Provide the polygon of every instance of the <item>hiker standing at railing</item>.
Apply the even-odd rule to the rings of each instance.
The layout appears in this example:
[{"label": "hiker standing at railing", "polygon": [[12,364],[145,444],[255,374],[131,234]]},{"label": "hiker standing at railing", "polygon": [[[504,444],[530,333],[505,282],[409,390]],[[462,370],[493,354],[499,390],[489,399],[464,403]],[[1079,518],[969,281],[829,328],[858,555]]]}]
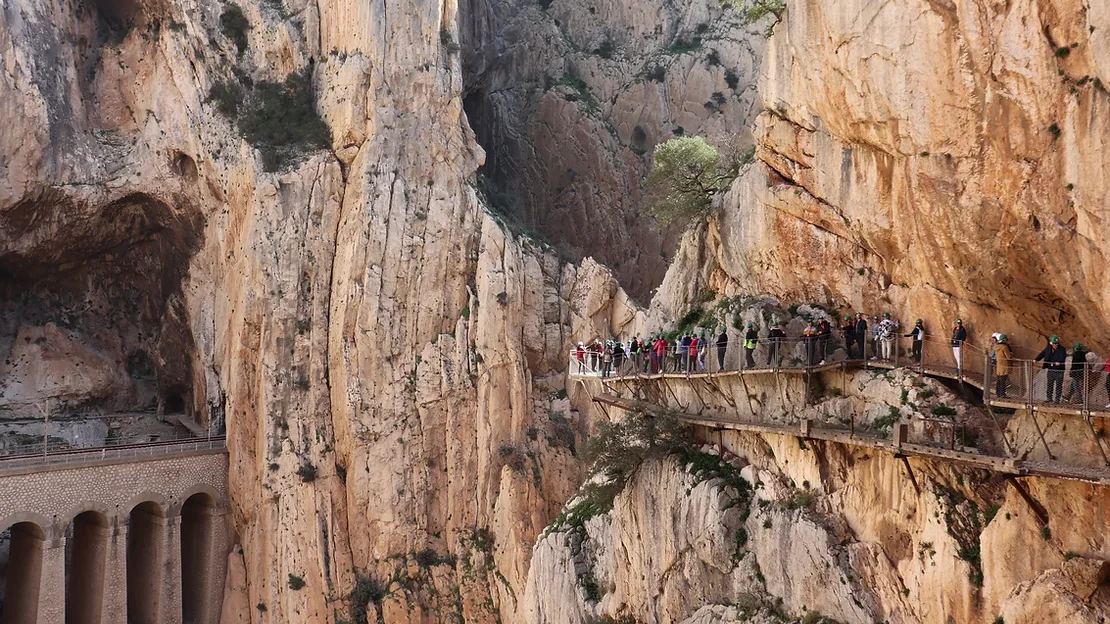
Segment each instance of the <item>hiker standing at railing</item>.
[{"label": "hiker standing at railing", "polygon": [[806,363],[807,367],[811,367],[815,365],[817,348],[817,343],[819,331],[812,321],[809,321],[803,332],[803,341],[805,346],[806,356]]},{"label": "hiker standing at railing", "polygon": [[684,334],[681,339],[679,351],[680,371],[689,372],[689,361],[690,347],[692,340],[689,334]]},{"label": "hiker standing at railing", "polygon": [[602,352],[602,377],[607,377],[611,374],[613,359],[613,347],[611,341],[606,341],[605,345]]},{"label": "hiker standing at railing", "polygon": [[727,352],[728,336],[726,329],[727,328],[721,327],[716,340],[718,371],[724,371]]},{"label": "hiker standing at railing", "polygon": [[967,332],[963,325],[962,319],[956,319],[952,335],[952,349],[956,365],[957,375],[962,374],[962,368],[961,351],[963,344],[967,339]]},{"label": "hiker standing at railing", "polygon": [[849,360],[853,359],[853,348],[855,345],[856,340],[855,335],[855,323],[850,316],[845,315],[843,319],[840,329],[844,337],[846,354]]},{"label": "hiker standing at railing", "polygon": [[767,362],[768,366],[778,367],[781,363],[784,344],[786,335],[779,323],[776,320],[772,325],[769,334],[769,342],[770,348],[768,354]]},{"label": "hiker standing at railing", "polygon": [[1008,338],[1006,334],[999,334],[997,338],[997,344],[993,347],[992,352],[995,363],[996,387],[996,394],[997,398],[1007,398],[1009,372],[1013,355],[1012,351],[1008,343]]},{"label": "hiker standing at railing", "polygon": [[1069,375],[1070,379],[1069,388],[1064,398],[1065,401],[1071,402],[1073,396],[1076,396],[1076,402],[1082,402],[1084,388],[1082,388],[1084,378],[1087,365],[1087,352],[1085,348],[1081,343],[1078,342],[1073,344],[1073,352],[1071,358],[1071,367]]},{"label": "hiker standing at railing", "polygon": [[631,361],[633,373],[638,374],[641,372],[641,367],[642,361],[640,357],[640,350],[641,348],[638,336],[634,336],[629,346],[629,356]]},{"label": "hiker standing at railing", "polygon": [[585,358],[586,352],[583,342],[578,342],[575,352],[575,356],[578,364],[578,374],[583,374],[585,371]]},{"label": "hiker standing at railing", "polygon": [[879,337],[882,353],[882,358],[887,361],[893,360],[893,351],[896,333],[898,329],[898,323],[892,320],[889,313],[884,312],[883,319],[879,324]]},{"label": "hiker standing at railing", "polygon": [[698,342],[698,360],[697,364],[699,372],[706,372],[706,359],[708,348],[708,333],[703,331]]},{"label": "hiker standing at railing", "polygon": [[866,318],[862,312],[857,312],[855,324],[855,334],[859,352],[859,359],[866,360],[866,356],[865,345],[868,333],[868,326]]},{"label": "hiker standing at railing", "polygon": [[1046,391],[1046,402],[1059,403],[1061,398],[1063,377],[1066,359],[1066,350],[1059,343],[1058,336],[1051,336],[1048,344],[1041,353],[1037,355],[1034,361],[1044,360],[1042,367],[1047,370],[1047,377],[1048,383]]},{"label": "hiker standing at railing", "polygon": [[817,347],[820,360],[820,365],[825,365],[827,356],[828,344],[831,337],[832,329],[830,322],[826,319],[819,319],[817,326],[818,332]]},{"label": "hiker standing at railing", "polygon": [[749,322],[747,325],[747,330],[745,334],[744,344],[745,360],[745,367],[750,369],[755,367],[754,352],[756,348],[758,340],[758,334],[753,323]]},{"label": "hiker standing at railing", "polygon": [[917,362],[921,362],[922,347],[925,336],[925,332],[922,319],[917,319],[915,325],[905,337],[912,337],[913,339],[911,350],[911,358]]},{"label": "hiker standing at railing", "polygon": [[615,341],[613,347],[613,367],[617,375],[623,374],[622,367],[625,360],[625,352],[623,343],[620,341]]},{"label": "hiker standing at railing", "polygon": [[652,360],[652,373],[655,374],[662,372],[665,365],[665,359],[668,348],[668,343],[660,336],[657,337],[653,345]]},{"label": "hiker standing at railing", "polygon": [[700,346],[700,340],[699,335],[695,333],[691,337],[691,341],[689,346],[688,361],[686,372],[688,373],[696,370],[698,353]]}]

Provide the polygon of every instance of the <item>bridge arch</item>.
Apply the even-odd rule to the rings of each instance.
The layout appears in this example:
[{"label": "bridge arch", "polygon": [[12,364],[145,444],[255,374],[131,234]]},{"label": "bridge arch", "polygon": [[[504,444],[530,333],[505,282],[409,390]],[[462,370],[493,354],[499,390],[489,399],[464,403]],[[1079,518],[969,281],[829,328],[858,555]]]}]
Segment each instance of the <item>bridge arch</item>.
[{"label": "bridge arch", "polygon": [[0,519],[0,531],[6,530],[17,524],[24,523],[33,524],[37,526],[49,537],[54,520],[42,514],[31,512],[17,512],[4,517]]},{"label": "bridge arch", "polygon": [[147,490],[139,493],[132,497],[120,508],[122,511],[127,511],[128,515],[135,507],[148,502],[153,503],[159,507],[162,511],[164,516],[170,515],[172,508],[172,503],[167,497],[160,493]]},{"label": "bridge arch", "polygon": [[104,598],[105,568],[109,531],[109,518],[102,511],[86,510],[76,514],[69,523],[66,530],[65,569],[65,624],[101,624]]},{"label": "bridge arch", "polygon": [[18,521],[6,526],[4,532],[10,536],[8,560],[2,579],[2,592],[0,596],[4,605],[3,612],[0,616],[0,624],[18,624],[37,621],[38,617],[43,559],[46,539],[46,534],[43,525],[27,521]]},{"label": "bridge arch", "polygon": [[112,526],[115,522],[118,510],[97,501],[87,500],[83,500],[68,508],[66,512],[56,517],[57,525],[63,527],[70,527],[73,523],[75,518],[85,513],[94,513],[103,518],[107,526]]},{"label": "bridge arch", "polygon": [[139,623],[154,622],[158,621],[165,555],[164,541],[167,531],[166,509],[163,503],[147,500],[133,505],[130,510],[127,523],[126,572],[127,622]]},{"label": "bridge arch", "polygon": [[205,613],[209,601],[208,592],[213,586],[214,563],[213,558],[215,554],[214,545],[218,498],[205,486],[196,486],[193,493],[184,498],[181,508],[181,598],[183,622],[198,622],[206,620]]}]

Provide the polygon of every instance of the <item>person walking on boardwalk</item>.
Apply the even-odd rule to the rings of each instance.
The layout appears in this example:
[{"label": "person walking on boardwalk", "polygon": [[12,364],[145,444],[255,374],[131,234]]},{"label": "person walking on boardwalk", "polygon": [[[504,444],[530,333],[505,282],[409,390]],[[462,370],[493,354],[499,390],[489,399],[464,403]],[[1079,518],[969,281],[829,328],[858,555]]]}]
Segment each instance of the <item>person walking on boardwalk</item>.
[{"label": "person walking on boardwalk", "polygon": [[786,335],[778,322],[773,322],[769,334],[769,347],[767,361],[768,367],[777,367],[781,365],[782,355]]},{"label": "person walking on boardwalk", "polygon": [[703,331],[698,342],[698,372],[706,372],[706,363],[708,347],[708,337],[707,333]]},{"label": "person walking on boardwalk", "polygon": [[725,368],[725,361],[727,353],[728,339],[726,328],[722,327],[719,330],[719,334],[716,339],[717,359],[718,371],[723,371]]},{"label": "person walking on boardwalk", "polygon": [[1082,403],[1083,399],[1083,392],[1087,389],[1083,387],[1086,374],[1087,364],[1087,351],[1081,343],[1076,342],[1073,346],[1069,376],[1070,379],[1068,391],[1063,397],[1065,401],[1071,402],[1073,396],[1076,397],[1076,402]]},{"label": "person walking on boardwalk", "polygon": [[917,319],[914,326],[911,330],[905,337],[912,337],[911,358],[916,362],[921,362],[922,347],[925,336],[925,332],[922,319]]},{"label": "person walking on boardwalk", "polygon": [[753,323],[749,322],[747,328],[744,339],[745,367],[750,369],[755,367],[754,353],[758,342],[758,334]]},{"label": "person walking on boardwalk", "polygon": [[1059,403],[1061,398],[1063,377],[1066,359],[1066,350],[1059,343],[1058,336],[1051,336],[1048,345],[1036,357],[1034,361],[1044,361],[1042,368],[1046,370],[1047,377],[1046,402]]},{"label": "person walking on boardwalk", "polygon": [[967,339],[967,332],[962,320],[957,318],[953,328],[951,344],[956,366],[957,375],[962,374],[962,368],[961,351],[963,344]]},{"label": "person walking on boardwalk", "polygon": [[698,354],[700,347],[700,340],[699,335],[695,333],[691,337],[691,341],[689,347],[689,353],[688,355],[689,359],[686,372],[691,372],[696,370]]},{"label": "person walking on boardwalk", "polygon": [[666,358],[668,350],[668,343],[664,337],[661,335],[656,338],[653,354],[655,358],[654,365],[654,373],[658,374],[659,373],[665,372],[666,362]]},{"label": "person walking on boardwalk", "polygon": [[866,360],[865,344],[867,339],[868,331],[868,325],[865,315],[861,312],[857,312],[855,324],[855,334],[859,352],[859,359]]},{"label": "person walking on boardwalk", "polygon": [[843,321],[840,326],[840,329],[844,337],[846,355],[849,360],[853,359],[853,348],[855,345],[856,340],[855,335],[855,323],[850,316],[843,316]]},{"label": "person walking on boardwalk", "polygon": [[623,375],[622,367],[625,360],[625,351],[623,343],[620,341],[615,341],[613,345],[613,368],[617,376]]},{"label": "person walking on boardwalk", "polygon": [[578,374],[585,374],[585,361],[586,351],[583,342],[578,342],[575,352],[575,356],[577,361],[577,368]]},{"label": "person walking on boardwalk", "polygon": [[1008,342],[1008,338],[1006,334],[999,334],[995,345],[992,350],[995,363],[996,387],[996,394],[997,398],[1007,398],[1008,386],[1008,380],[1013,354]]},{"label": "person walking on boardwalk", "polygon": [[632,371],[635,375],[641,373],[641,362],[640,353],[641,345],[638,336],[634,336],[629,345],[629,355]]}]

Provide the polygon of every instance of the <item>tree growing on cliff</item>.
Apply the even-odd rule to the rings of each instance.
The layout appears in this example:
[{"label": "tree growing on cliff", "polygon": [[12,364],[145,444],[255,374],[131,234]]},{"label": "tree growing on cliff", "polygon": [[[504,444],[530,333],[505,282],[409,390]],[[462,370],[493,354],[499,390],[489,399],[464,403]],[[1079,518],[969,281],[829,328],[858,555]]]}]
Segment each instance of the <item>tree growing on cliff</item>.
[{"label": "tree growing on cliff", "polygon": [[661,226],[678,221],[686,221],[710,214],[714,197],[727,189],[738,173],[739,163],[733,157],[722,159],[721,153],[700,136],[674,138],[658,145],[654,151],[652,167],[647,178],[647,210]]}]

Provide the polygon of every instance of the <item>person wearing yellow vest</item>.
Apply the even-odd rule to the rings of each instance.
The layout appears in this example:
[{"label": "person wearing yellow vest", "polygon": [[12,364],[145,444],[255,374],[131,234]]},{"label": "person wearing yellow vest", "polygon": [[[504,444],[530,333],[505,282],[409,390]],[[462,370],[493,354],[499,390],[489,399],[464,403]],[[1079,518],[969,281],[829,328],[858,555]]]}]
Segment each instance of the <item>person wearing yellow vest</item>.
[{"label": "person wearing yellow vest", "polygon": [[749,322],[747,325],[747,329],[744,340],[744,345],[746,368],[755,368],[754,352],[756,348],[758,339],[758,334],[753,323]]}]

